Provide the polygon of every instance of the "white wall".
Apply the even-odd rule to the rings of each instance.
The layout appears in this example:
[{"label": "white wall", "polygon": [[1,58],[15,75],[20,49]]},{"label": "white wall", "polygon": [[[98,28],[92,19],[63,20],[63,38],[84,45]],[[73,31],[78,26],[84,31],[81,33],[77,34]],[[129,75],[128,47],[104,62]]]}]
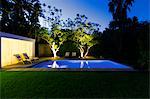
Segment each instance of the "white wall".
[{"label": "white wall", "polygon": [[11,38],[1,37],[1,63],[2,67],[9,65],[15,64],[19,62],[18,61],[14,55],[14,54],[18,54],[27,53],[29,57],[34,57],[35,55],[35,41],[31,41],[23,40],[15,39]]}]

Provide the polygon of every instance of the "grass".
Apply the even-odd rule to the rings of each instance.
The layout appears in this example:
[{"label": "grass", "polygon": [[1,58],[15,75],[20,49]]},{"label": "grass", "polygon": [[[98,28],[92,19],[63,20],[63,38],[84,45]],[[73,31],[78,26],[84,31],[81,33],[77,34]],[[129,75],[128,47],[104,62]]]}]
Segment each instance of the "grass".
[{"label": "grass", "polygon": [[6,98],[19,98],[17,99],[26,98],[39,99],[52,98],[122,98],[120,97],[129,98],[148,98],[149,95],[148,90],[149,86],[148,80],[148,76],[149,76],[148,72],[47,72],[41,72],[10,72],[2,71],[0,72],[1,76],[1,87],[0,85],[1,91],[1,99]]}]

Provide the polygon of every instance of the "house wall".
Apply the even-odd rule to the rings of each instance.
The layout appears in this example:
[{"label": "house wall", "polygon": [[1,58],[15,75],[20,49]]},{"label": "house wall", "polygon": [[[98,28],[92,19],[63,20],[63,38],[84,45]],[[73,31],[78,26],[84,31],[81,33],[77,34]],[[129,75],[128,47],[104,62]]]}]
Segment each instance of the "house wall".
[{"label": "house wall", "polygon": [[29,57],[34,57],[35,55],[35,41],[31,41],[25,40],[15,39],[11,38],[1,37],[1,67],[3,67],[9,65],[15,64],[19,62],[18,61],[14,55],[17,54],[27,53]]}]

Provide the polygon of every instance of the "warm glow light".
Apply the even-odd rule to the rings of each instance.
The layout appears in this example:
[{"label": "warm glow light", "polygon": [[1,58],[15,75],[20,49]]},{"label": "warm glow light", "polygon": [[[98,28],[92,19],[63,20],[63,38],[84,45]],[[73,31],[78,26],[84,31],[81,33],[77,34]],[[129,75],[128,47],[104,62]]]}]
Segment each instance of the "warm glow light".
[{"label": "warm glow light", "polygon": [[1,59],[2,67],[5,66],[14,64],[18,63],[18,61],[14,55],[17,54],[27,53],[28,55],[32,57],[35,56],[35,42],[31,41],[20,40],[16,39],[6,38],[2,37],[1,40]]}]

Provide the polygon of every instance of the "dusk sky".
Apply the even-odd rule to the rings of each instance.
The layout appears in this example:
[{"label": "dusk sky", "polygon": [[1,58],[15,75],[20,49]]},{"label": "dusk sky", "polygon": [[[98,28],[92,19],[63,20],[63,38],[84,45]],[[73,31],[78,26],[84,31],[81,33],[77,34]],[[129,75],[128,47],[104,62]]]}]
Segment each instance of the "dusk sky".
[{"label": "dusk sky", "polygon": [[[109,23],[112,18],[111,14],[108,9],[108,4],[109,0],[40,0],[42,4],[43,3],[47,3],[45,4],[48,5],[54,6],[59,9],[62,9],[63,18],[68,19],[66,18],[71,18],[73,19],[76,15],[77,13],[81,14],[85,14],[88,18],[88,20],[93,22],[98,23],[101,25],[101,30],[103,30],[107,27]],[[130,17],[137,16],[140,21],[147,20],[147,21],[150,20],[150,13],[149,8],[150,10],[149,3],[150,5],[150,0],[135,0],[135,1],[131,9],[131,13],[130,11],[128,14]]]}]

